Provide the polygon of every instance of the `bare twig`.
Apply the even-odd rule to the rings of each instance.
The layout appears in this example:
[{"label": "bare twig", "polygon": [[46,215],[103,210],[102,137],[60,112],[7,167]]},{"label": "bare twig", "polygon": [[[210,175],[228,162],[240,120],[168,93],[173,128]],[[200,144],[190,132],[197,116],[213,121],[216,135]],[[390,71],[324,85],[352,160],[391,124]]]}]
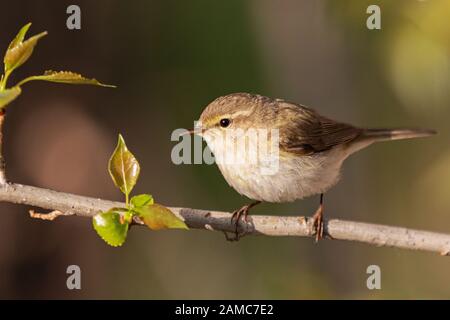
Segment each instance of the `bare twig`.
[{"label": "bare twig", "polygon": [[6,179],[5,168],[6,164],[3,155],[2,151],[3,147],[3,125],[5,117],[5,111],[4,109],[0,109],[0,185],[4,185],[7,181]]},{"label": "bare twig", "polygon": [[[373,245],[434,252],[444,255],[450,255],[450,235],[446,234],[416,230],[404,228],[357,222],[337,220],[333,219],[324,222],[324,235],[330,239],[355,241]],[[57,211],[63,213],[86,217],[91,217],[100,211],[104,211],[114,207],[124,207],[124,203],[116,202],[71,194],[30,186],[15,184],[6,184],[0,187],[0,201],[29,205]],[[313,237],[312,219],[307,217],[289,216],[272,216],[252,215],[248,224],[242,223],[240,229],[245,231],[247,235],[288,236]],[[176,215],[183,219],[190,228],[227,232],[234,232],[234,226],[231,220],[231,214],[226,212],[213,211],[184,208],[170,208]]]},{"label": "bare twig", "polygon": [[64,213],[60,211],[56,210],[54,210],[48,213],[40,213],[36,212],[33,210],[29,210],[30,217],[33,218],[52,221],[58,217],[61,216],[73,215],[69,211],[68,213]]}]

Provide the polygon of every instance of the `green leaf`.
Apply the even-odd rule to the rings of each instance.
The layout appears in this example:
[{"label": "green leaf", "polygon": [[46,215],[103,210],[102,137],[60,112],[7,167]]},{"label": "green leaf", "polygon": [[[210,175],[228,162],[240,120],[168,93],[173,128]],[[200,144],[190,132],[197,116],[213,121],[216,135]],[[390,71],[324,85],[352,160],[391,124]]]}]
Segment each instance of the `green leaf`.
[{"label": "green leaf", "polygon": [[150,194],[141,194],[139,195],[133,196],[130,201],[133,207],[136,208],[142,207],[146,205],[150,205],[154,203],[153,198]]},{"label": "green leaf", "polygon": [[125,242],[129,225],[129,222],[125,221],[120,210],[121,209],[113,208],[106,212],[99,213],[93,217],[93,226],[96,231],[101,238],[108,244],[115,247],[120,246]]},{"label": "green leaf", "polygon": [[109,172],[115,185],[125,194],[127,198],[136,183],[139,176],[140,171],[140,167],[138,161],[134,156],[128,149],[122,136],[119,134],[118,142],[116,148],[113,153],[109,161]]},{"label": "green leaf", "polygon": [[43,75],[33,76],[28,77],[17,84],[22,85],[30,81],[34,81],[36,80],[53,82],[60,83],[70,84],[85,85],[94,85],[106,87],[111,87],[115,88],[115,86],[101,83],[95,79],[90,79],[85,77],[80,74],[69,71],[55,71],[49,70],[45,71]]},{"label": "green leaf", "polygon": [[18,45],[23,42],[24,39],[27,32],[31,25],[31,23],[28,23],[22,27],[16,36],[11,42],[8,47],[8,50]]},{"label": "green leaf", "polygon": [[21,30],[16,38],[12,42],[5,55],[4,59],[5,69],[5,73],[9,73],[26,62],[31,55],[36,44],[37,44],[38,40],[47,35],[47,32],[43,32],[31,37],[25,41],[22,42],[23,38],[20,38],[25,35],[26,30],[24,31]]},{"label": "green leaf", "polygon": [[134,210],[136,213],[149,228],[155,230],[166,229],[170,228],[183,229],[188,229],[187,225],[167,208],[161,205],[155,203],[155,204],[148,205],[141,207],[135,208]]},{"label": "green leaf", "polygon": [[5,106],[15,99],[21,94],[21,90],[20,87],[16,87],[18,86],[9,89],[1,90],[0,91],[0,110],[5,108]]}]

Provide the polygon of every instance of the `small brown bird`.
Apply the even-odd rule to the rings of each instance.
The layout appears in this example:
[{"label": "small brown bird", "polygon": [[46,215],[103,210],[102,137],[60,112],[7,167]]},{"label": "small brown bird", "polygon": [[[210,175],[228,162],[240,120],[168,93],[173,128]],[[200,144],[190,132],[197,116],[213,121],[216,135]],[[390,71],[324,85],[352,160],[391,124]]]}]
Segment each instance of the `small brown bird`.
[{"label": "small brown bird", "polygon": [[[230,154],[235,154],[240,161],[216,161],[221,172],[228,183],[239,193],[255,201],[235,211],[232,220],[236,219],[236,239],[239,239],[238,223],[242,215],[246,222],[249,209],[262,202],[282,203],[320,194],[320,204],[313,217],[316,241],[323,236],[323,194],[338,182],[343,161],[351,154],[375,142],[431,136],[436,132],[428,129],[364,129],[329,119],[304,106],[279,99],[273,99],[259,95],[244,93],[235,93],[217,98],[206,107],[200,117],[200,125],[190,132],[203,136],[216,159],[223,159]],[[265,130],[271,133],[266,136],[265,141],[273,142],[277,137],[277,163],[276,170],[268,174],[267,167],[274,164],[272,155],[258,153],[257,161],[246,161],[248,154],[256,151],[249,151],[254,143],[249,140],[241,146],[224,142],[231,132],[239,131],[241,136],[252,129]],[[261,141],[258,141],[258,146],[252,150],[261,150]]]}]

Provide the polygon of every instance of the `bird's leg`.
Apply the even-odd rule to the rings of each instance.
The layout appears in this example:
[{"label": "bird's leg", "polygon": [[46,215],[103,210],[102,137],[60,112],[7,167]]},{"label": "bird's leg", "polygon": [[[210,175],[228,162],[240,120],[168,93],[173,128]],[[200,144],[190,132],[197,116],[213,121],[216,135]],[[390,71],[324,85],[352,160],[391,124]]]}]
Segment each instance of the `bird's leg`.
[{"label": "bird's leg", "polygon": [[323,238],[324,227],[323,226],[323,194],[324,193],[320,194],[320,203],[318,208],[314,214],[312,218],[313,218],[313,228],[315,231],[315,238],[316,242]]},{"label": "bird's leg", "polygon": [[232,215],[231,220],[232,224],[235,219],[235,238],[227,238],[227,240],[234,241],[240,240],[239,239],[241,235],[238,233],[239,221],[243,216],[245,222],[247,223],[248,222],[248,218],[249,210],[256,205],[261,203],[261,201],[255,201],[255,202],[245,205],[239,209],[235,210]]}]

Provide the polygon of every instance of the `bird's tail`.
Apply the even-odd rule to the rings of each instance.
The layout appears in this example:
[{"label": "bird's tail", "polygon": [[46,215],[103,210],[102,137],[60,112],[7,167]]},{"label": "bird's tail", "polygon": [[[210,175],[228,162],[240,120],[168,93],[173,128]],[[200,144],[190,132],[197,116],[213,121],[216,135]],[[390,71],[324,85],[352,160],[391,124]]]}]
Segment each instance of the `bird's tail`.
[{"label": "bird's tail", "polygon": [[370,145],[375,142],[406,139],[414,138],[427,137],[436,134],[436,131],[430,129],[410,128],[397,128],[395,129],[362,129],[361,134],[349,144],[347,150],[349,155]]},{"label": "bird's tail", "polygon": [[367,129],[363,130],[362,135],[363,139],[373,140],[373,142],[381,141],[394,140],[408,139],[413,138],[427,137],[436,134],[436,131],[430,129],[412,128],[399,128],[395,129]]}]

